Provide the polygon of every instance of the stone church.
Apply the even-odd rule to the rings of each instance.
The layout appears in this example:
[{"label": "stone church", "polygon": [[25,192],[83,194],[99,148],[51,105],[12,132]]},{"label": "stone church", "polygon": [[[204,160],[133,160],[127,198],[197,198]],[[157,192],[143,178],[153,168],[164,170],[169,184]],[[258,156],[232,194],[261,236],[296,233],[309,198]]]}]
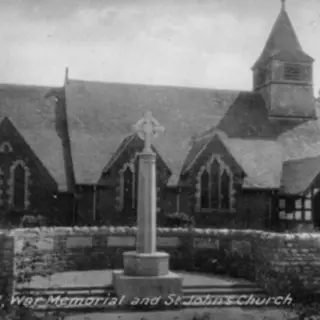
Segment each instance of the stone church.
[{"label": "stone church", "polygon": [[63,87],[55,88],[2,84],[0,90],[0,214],[9,219],[18,221],[25,214],[41,214],[54,223],[66,225],[101,224],[127,225],[135,222],[137,203],[137,154],[143,149],[143,140],[132,131],[132,126],[149,110],[166,131],[153,141],[153,148],[157,156],[157,203],[159,222],[166,213],[183,212],[192,217],[198,226],[275,229],[276,230],[320,227],[320,128],[317,116],[317,103],[313,93],[313,59],[303,49],[283,4],[263,50],[252,68],[252,91],[237,91],[151,85],[95,82],[70,79],[67,69]]}]

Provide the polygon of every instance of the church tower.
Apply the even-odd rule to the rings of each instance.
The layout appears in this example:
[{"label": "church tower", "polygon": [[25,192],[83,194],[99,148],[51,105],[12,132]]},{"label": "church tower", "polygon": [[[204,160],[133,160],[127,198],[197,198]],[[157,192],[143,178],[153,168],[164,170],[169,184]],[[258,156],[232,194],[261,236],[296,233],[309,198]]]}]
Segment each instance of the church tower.
[{"label": "church tower", "polygon": [[269,113],[269,117],[302,118],[315,118],[315,100],[313,94],[313,75],[312,77],[313,59],[309,55],[304,52],[295,32],[285,7],[285,0],[281,0],[281,9],[264,48],[260,56],[252,68],[253,74],[253,89],[257,92],[261,92],[265,100]]}]

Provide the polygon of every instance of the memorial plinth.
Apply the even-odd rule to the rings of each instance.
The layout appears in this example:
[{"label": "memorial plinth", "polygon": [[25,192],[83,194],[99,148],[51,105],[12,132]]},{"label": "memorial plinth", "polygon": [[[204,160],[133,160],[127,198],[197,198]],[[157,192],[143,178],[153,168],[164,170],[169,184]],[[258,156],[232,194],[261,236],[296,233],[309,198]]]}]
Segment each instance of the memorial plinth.
[{"label": "memorial plinth", "polygon": [[182,296],[182,277],[169,271],[169,254],[165,252],[156,252],[156,154],[152,152],[150,142],[150,135],[157,130],[159,126],[150,114],[137,123],[138,129],[144,133],[145,147],[142,153],[139,154],[138,207],[137,216],[136,251],[125,252],[123,255],[124,270],[117,270],[113,271],[113,286],[118,297],[125,296],[124,303],[129,304],[133,300],[147,298],[157,298],[161,296],[164,301],[171,295]]}]

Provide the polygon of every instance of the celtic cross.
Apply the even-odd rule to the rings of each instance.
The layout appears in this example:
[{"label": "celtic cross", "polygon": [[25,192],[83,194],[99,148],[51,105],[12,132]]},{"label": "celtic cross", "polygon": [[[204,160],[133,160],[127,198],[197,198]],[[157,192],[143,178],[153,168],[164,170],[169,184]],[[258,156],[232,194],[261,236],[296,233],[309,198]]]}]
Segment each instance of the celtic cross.
[{"label": "celtic cross", "polygon": [[151,138],[157,136],[159,132],[164,132],[164,127],[160,125],[158,121],[153,117],[151,112],[149,111],[144,114],[143,118],[138,121],[134,126],[134,130],[138,133],[139,137],[144,140],[144,152],[151,152]]}]

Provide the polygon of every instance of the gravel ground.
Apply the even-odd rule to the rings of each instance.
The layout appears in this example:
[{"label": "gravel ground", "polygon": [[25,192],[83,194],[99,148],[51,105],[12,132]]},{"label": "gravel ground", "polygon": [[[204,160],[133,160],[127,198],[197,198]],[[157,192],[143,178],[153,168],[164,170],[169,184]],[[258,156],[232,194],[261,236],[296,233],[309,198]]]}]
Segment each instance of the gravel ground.
[{"label": "gravel ground", "polygon": [[253,309],[244,309],[232,307],[234,308],[208,309],[186,309],[182,311],[147,312],[121,313],[97,313],[78,315],[67,316],[65,320],[143,320],[192,320],[195,315],[207,315],[206,320],[289,320],[297,318],[294,314],[285,312],[284,310],[267,308]]}]

